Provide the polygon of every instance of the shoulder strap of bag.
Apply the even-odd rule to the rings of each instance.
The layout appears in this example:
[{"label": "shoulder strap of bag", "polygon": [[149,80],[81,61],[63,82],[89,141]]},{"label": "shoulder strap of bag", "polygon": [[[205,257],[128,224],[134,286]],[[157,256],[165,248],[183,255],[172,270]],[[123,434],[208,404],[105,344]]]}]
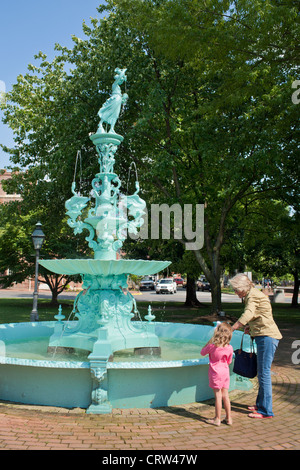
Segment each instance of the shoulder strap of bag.
[{"label": "shoulder strap of bag", "polygon": [[244,335],[246,333],[243,333],[241,341],[240,349],[239,350],[239,354],[241,352],[243,347],[243,343]]},{"label": "shoulder strap of bag", "polygon": [[[253,339],[254,338],[250,337],[251,339],[251,352],[254,353],[255,353],[255,349]],[[241,345],[239,350],[239,354],[243,349],[243,341],[245,333],[243,333],[241,341]]]}]

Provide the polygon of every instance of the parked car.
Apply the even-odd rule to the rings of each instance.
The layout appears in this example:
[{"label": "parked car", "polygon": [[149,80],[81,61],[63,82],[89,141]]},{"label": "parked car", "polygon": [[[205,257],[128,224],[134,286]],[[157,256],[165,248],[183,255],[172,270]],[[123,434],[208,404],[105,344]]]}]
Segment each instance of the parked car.
[{"label": "parked car", "polygon": [[208,281],[204,280],[198,280],[197,283],[197,290],[200,291],[211,291],[211,287]]},{"label": "parked car", "polygon": [[184,282],[185,281],[181,278],[175,278],[173,279],[177,286],[183,286]]},{"label": "parked car", "polygon": [[173,294],[176,293],[177,289],[176,283],[175,283],[173,279],[162,279],[157,283],[156,288],[156,294],[163,293],[169,293]]},{"label": "parked car", "polygon": [[155,290],[155,284],[153,280],[151,279],[142,279],[140,283],[140,290]]}]

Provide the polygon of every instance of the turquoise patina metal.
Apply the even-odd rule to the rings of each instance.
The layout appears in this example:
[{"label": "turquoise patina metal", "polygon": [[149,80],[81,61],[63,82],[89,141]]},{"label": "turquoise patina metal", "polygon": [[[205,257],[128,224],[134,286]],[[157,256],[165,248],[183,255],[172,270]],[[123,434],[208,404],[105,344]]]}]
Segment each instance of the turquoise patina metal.
[{"label": "turquoise patina metal", "polygon": [[[90,233],[86,238],[90,248],[94,251],[94,259],[44,260],[39,263],[53,272],[61,274],[81,274],[83,282],[83,289],[78,295],[74,303],[73,312],[77,320],[76,324],[63,322],[62,313],[56,316],[57,322],[54,332],[49,341],[49,348],[78,348],[90,351],[89,359],[91,372],[94,383],[92,394],[92,403],[88,410],[89,413],[106,413],[112,411],[107,395],[107,364],[114,351],[132,348],[159,348],[159,342],[153,322],[154,317],[149,309],[146,322],[132,322],[132,317],[138,314],[135,299],[128,290],[127,280],[128,274],[137,274],[141,275],[154,274],[166,268],[170,261],[157,261],[117,259],[117,254],[123,244],[128,232],[136,234],[144,222],[146,202],[139,196],[139,184],[136,180],[136,192],[132,195],[121,195],[120,190],[121,182],[114,170],[115,154],[123,139],[114,129],[121,110],[121,106],[128,98],[126,93],[122,94],[120,86],[126,81],[126,69],[116,68],[111,97],[104,103],[99,112],[100,122],[97,132],[90,137],[96,148],[100,169],[92,181],[91,197],[85,197],[76,192],[74,182],[71,187],[73,195],[65,204],[69,218],[68,223],[76,235],[86,230]],[[88,209],[91,199],[95,200],[93,206]],[[84,211],[88,211],[87,217],[83,219]]]},{"label": "turquoise patina metal", "polygon": [[[120,85],[126,80],[126,70],[117,68],[111,96],[104,104],[98,113],[101,119],[97,133],[90,136],[96,148],[99,158],[100,171],[95,176],[92,182],[92,195],[95,201],[94,205],[88,212],[88,217],[83,221],[81,220],[82,212],[89,204],[90,198],[81,196],[75,192],[75,182],[72,186],[73,197],[66,202],[67,214],[69,218],[68,225],[73,228],[76,235],[85,229],[89,231],[89,236],[86,238],[90,247],[94,252],[94,259],[116,260],[116,253],[122,247],[127,231],[135,234],[144,222],[143,217],[146,204],[144,200],[139,197],[139,183],[136,181],[136,192],[130,196],[120,195],[121,182],[118,176],[114,171],[115,154],[124,137],[115,132],[114,127],[119,116],[121,104],[126,102],[128,96],[125,92],[122,96]],[[104,131],[103,122],[111,125],[109,132]]]},{"label": "turquoise patina metal", "polygon": [[121,90],[120,85],[127,81],[126,70],[128,69],[123,69],[115,68],[115,80],[112,86],[112,91],[111,96],[104,104],[99,111],[100,122],[97,134],[102,133],[106,133],[103,127],[103,123],[110,124],[110,133],[115,133],[114,127],[119,116],[121,108],[121,105],[126,103],[128,96],[126,93],[122,94]]}]

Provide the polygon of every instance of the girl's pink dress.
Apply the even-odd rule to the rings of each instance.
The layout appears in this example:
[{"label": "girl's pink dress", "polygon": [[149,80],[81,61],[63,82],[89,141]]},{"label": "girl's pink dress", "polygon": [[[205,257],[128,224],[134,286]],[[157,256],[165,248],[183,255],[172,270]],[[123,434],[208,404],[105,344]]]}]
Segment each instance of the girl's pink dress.
[{"label": "girl's pink dress", "polygon": [[209,386],[214,389],[220,389],[224,388],[229,389],[230,380],[229,369],[229,365],[232,361],[233,353],[233,349],[231,345],[228,345],[224,347],[217,347],[213,344],[207,344],[201,351],[202,356],[209,354],[209,370],[208,374],[209,380]]}]

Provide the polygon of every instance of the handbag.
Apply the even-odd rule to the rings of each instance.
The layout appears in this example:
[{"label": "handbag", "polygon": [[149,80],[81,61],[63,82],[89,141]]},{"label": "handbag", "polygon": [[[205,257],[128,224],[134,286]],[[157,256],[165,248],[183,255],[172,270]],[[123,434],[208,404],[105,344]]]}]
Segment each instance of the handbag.
[{"label": "handbag", "polygon": [[241,348],[234,351],[235,355],[235,359],[234,363],[233,372],[243,377],[252,378],[256,377],[257,373],[257,356],[254,349],[253,341],[251,337],[252,345],[252,351],[250,352],[243,351],[242,346],[243,348],[243,343],[244,333],[241,341]]}]

